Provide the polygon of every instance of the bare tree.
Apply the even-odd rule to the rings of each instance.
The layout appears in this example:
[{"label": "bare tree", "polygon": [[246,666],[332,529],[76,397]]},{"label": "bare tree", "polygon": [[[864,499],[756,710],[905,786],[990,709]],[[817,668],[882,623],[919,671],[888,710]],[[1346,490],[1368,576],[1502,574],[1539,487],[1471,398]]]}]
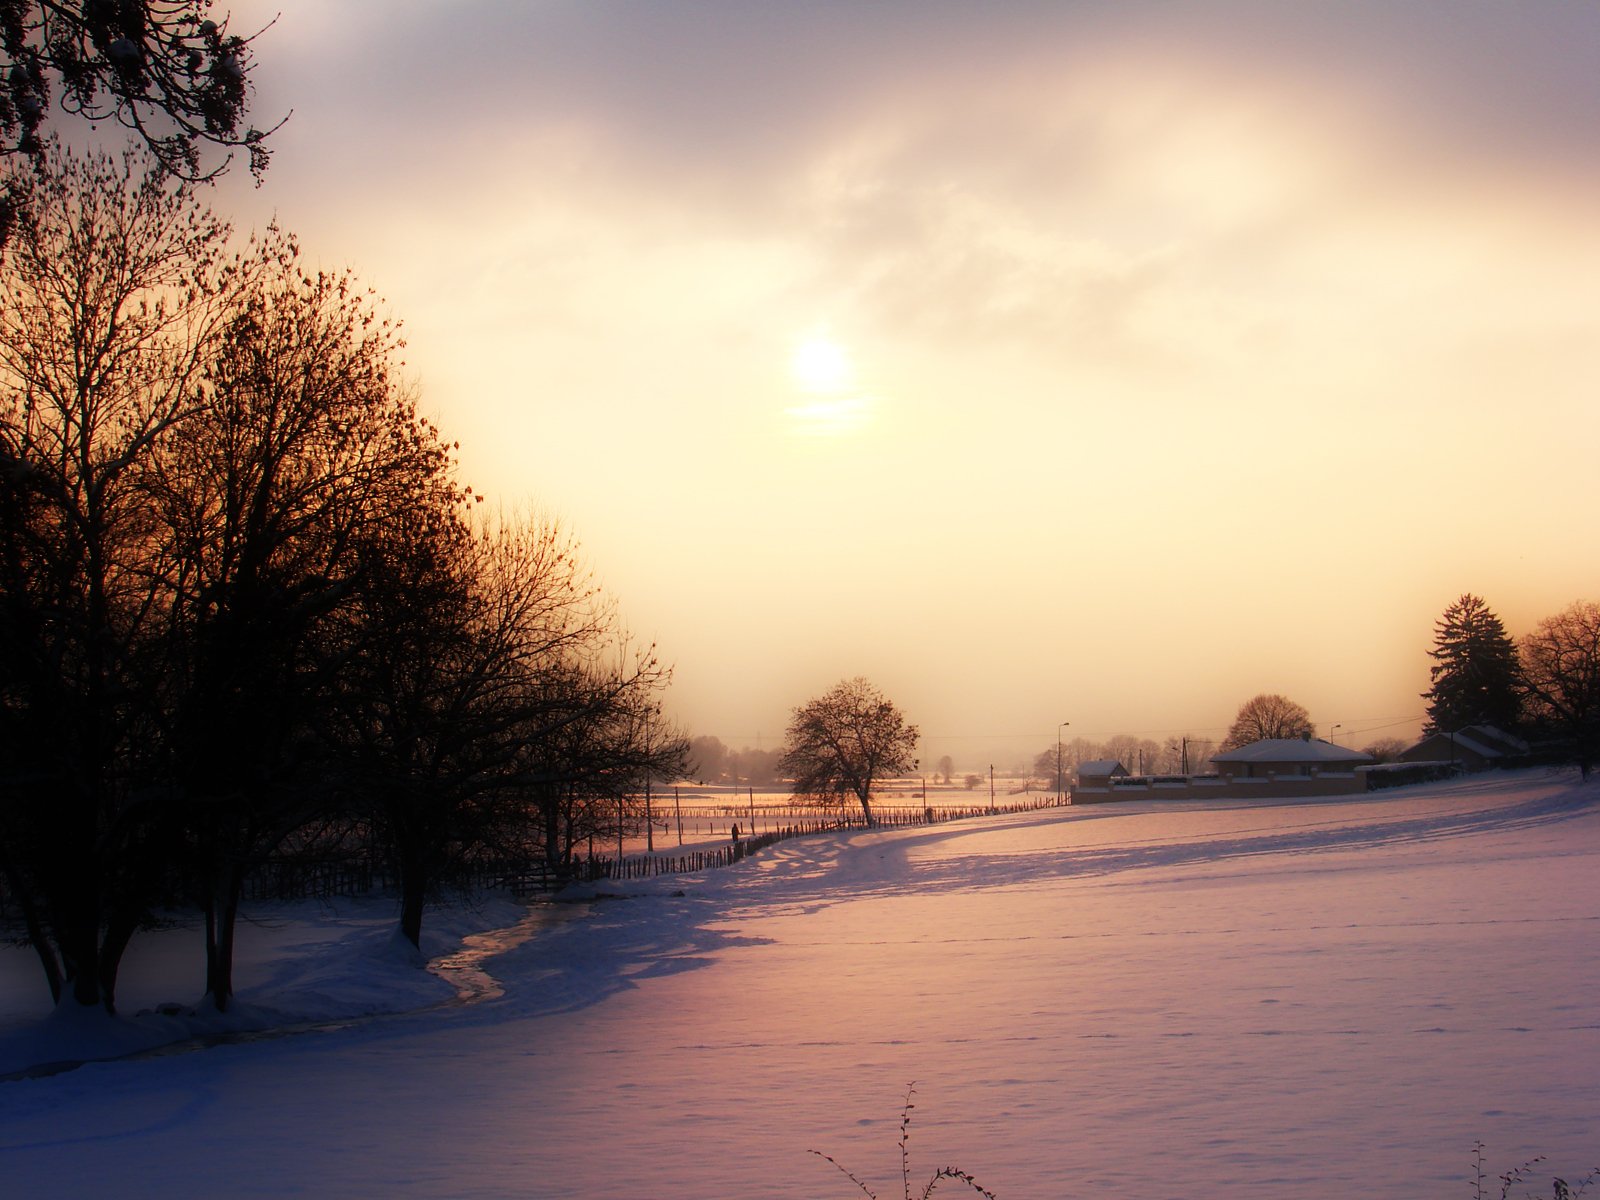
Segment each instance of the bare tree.
[{"label": "bare tree", "polygon": [[359,582],[375,569],[385,544],[376,532],[390,526],[410,529],[440,511],[452,486],[450,453],[393,378],[401,339],[347,273],[310,272],[301,264],[294,239],[272,228],[233,263],[227,319],[185,433],[163,456],[159,499],[176,586],[174,673],[179,679],[170,732],[173,780],[185,801],[207,919],[207,993],[220,1009],[231,999],[233,930],[243,880],[293,829],[326,802],[330,782],[317,733],[348,661],[345,636]]},{"label": "bare tree", "polygon": [[1400,756],[1408,747],[1410,743],[1398,738],[1388,737],[1378,739],[1363,748],[1363,752],[1371,756],[1376,763],[1389,763],[1398,761]]},{"label": "bare tree", "polygon": [[908,724],[892,702],[864,678],[858,677],[840,683],[828,692],[795,709],[788,730],[782,765],[792,776],[795,795],[827,796],[851,793],[857,798],[867,824],[874,824],[870,797],[875,781],[916,768],[915,751],[919,735],[917,727]]},{"label": "bare tree", "polygon": [[1223,750],[1234,749],[1264,739],[1300,738],[1314,735],[1315,729],[1308,711],[1297,703],[1279,694],[1262,693],[1245,702],[1241,707],[1222,745]]},{"label": "bare tree", "polygon": [[192,392],[218,317],[217,258],[226,230],[184,187],[165,187],[155,166],[137,153],[76,158],[52,146],[26,187],[29,199],[6,251],[0,281],[0,579],[0,716],[5,782],[0,828],[4,868],[55,997],[113,1008],[116,972],[123,950],[142,917],[162,861],[148,848],[163,792],[148,774],[153,692],[151,651],[168,607],[170,583],[147,498],[157,454],[192,408]]},{"label": "bare tree", "polygon": [[1549,723],[1567,739],[1584,779],[1589,775],[1600,740],[1600,606],[1590,602],[1576,602],[1563,611],[1544,620],[1519,643],[1521,669],[1530,713],[1537,720]]}]

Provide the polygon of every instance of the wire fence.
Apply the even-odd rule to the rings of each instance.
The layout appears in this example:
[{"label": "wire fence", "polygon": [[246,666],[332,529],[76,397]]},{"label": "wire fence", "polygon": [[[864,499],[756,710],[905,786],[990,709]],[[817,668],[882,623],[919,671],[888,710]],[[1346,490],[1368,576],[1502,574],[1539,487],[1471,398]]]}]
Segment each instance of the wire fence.
[{"label": "wire fence", "polygon": [[[839,806],[727,805],[727,816],[748,822],[752,813],[778,822],[757,835],[747,823],[724,845],[699,849],[626,855],[585,855],[563,864],[550,864],[537,857],[477,859],[457,866],[439,884],[444,888],[463,891],[502,890],[519,897],[556,891],[567,884],[645,879],[659,876],[695,874],[730,866],[775,843],[802,836],[867,827],[860,815],[844,813]],[[291,858],[264,863],[246,880],[244,899],[257,901],[327,900],[398,889],[399,879],[391,863],[377,857],[337,858],[322,860]],[[993,805],[947,806],[880,804],[873,806],[873,828],[897,828],[938,824],[981,816],[1030,811],[1056,805],[1055,797],[1031,797]],[[720,810],[698,809],[695,816],[722,817]]]},{"label": "wire fence", "polygon": [[[651,878],[659,875],[690,874],[732,865],[753,853],[781,841],[800,836],[849,828],[867,829],[864,819],[841,816],[837,809],[819,809],[824,815],[809,817],[754,836],[732,838],[726,847],[678,855],[650,854],[616,857],[591,857],[575,862],[571,878],[583,882]],[[874,805],[873,828],[896,828],[936,824],[989,815],[1030,811],[1057,805],[1054,797],[984,806]],[[525,885],[524,895],[548,887],[552,881],[540,871],[539,886]],[[752,808],[728,806],[728,816],[747,817]]]}]

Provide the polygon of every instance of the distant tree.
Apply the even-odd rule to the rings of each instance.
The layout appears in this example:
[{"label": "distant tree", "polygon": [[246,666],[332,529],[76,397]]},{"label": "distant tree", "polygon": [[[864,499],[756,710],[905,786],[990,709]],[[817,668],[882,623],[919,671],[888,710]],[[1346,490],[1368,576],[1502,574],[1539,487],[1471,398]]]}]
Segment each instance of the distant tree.
[{"label": "distant tree", "polygon": [[981,782],[981,777],[973,773],[969,773],[963,776],[963,785],[965,789],[970,791],[976,789]]},{"label": "distant tree", "polygon": [[946,784],[950,783],[952,776],[954,763],[951,755],[944,755],[938,760],[937,769],[939,780]]},{"label": "distant tree", "polygon": [[784,753],[780,750],[753,748],[747,747],[729,756],[729,769],[735,782],[751,787],[770,787],[778,782],[783,772],[782,759]]},{"label": "distant tree", "polygon": [[1222,745],[1222,750],[1231,750],[1265,739],[1299,738],[1314,735],[1314,726],[1308,711],[1297,703],[1279,694],[1263,694],[1253,697],[1242,705]]},{"label": "distant tree", "polygon": [[701,782],[714,782],[719,780],[728,772],[729,749],[718,737],[704,735],[691,738],[689,743],[690,761],[690,771],[693,777]]},{"label": "distant tree", "polygon": [[1051,746],[1036,755],[1031,766],[1030,779],[1045,781],[1047,791],[1061,791],[1064,786],[1062,781],[1066,771],[1067,758],[1057,747]]},{"label": "distant tree", "polygon": [[851,793],[857,798],[868,825],[875,823],[871,808],[871,789],[878,779],[916,769],[915,751],[919,734],[916,726],[907,724],[897,707],[865,678],[858,677],[840,683],[828,692],[793,710],[781,763],[793,780],[794,794],[825,796]]},{"label": "distant tree", "polygon": [[1400,754],[1408,748],[1409,743],[1401,739],[1395,738],[1383,738],[1376,741],[1363,748],[1363,752],[1369,755],[1378,763],[1387,763],[1397,761]]},{"label": "distant tree", "polygon": [[1448,607],[1436,625],[1434,648],[1428,652],[1437,662],[1430,670],[1431,688],[1422,695],[1428,701],[1425,733],[1454,731],[1471,724],[1488,724],[1514,732],[1521,720],[1521,683],[1517,650],[1501,621],[1480,597],[1466,593]]},{"label": "distant tree", "polygon": [[[226,21],[208,18],[211,0],[93,0],[77,5],[51,0],[11,0],[0,4],[0,155],[43,156],[41,130],[52,106],[94,122],[111,119],[136,133],[168,173],[191,181],[212,178],[225,169],[234,149],[247,150],[252,172],[259,174],[267,166],[266,132],[244,126],[254,37],[229,33]],[[206,145],[224,150],[221,163],[203,164],[199,150]]]},{"label": "distant tree", "polygon": [[1584,779],[1588,777],[1600,745],[1600,606],[1590,602],[1576,602],[1561,612],[1540,622],[1534,632],[1524,637],[1519,644],[1521,671],[1530,713],[1536,720],[1547,724],[1566,738]]}]

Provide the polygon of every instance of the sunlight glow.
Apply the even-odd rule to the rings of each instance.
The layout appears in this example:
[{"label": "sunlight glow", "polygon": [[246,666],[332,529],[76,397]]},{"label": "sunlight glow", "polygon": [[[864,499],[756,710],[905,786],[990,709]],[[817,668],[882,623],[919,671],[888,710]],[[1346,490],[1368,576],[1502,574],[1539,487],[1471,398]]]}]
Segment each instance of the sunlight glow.
[{"label": "sunlight glow", "polygon": [[824,334],[812,334],[797,345],[791,358],[791,374],[796,384],[803,390],[814,394],[837,395],[850,387],[854,379],[854,373],[845,349]]},{"label": "sunlight glow", "polygon": [[856,432],[866,425],[871,414],[868,398],[857,396],[834,399],[822,399],[789,408],[786,412],[798,432],[819,436],[838,436]]}]

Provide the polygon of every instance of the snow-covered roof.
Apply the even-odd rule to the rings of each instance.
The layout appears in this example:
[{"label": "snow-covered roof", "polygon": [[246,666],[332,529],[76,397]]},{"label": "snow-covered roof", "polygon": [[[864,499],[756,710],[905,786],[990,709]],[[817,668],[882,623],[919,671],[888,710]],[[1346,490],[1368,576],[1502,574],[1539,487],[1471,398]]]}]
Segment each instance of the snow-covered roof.
[{"label": "snow-covered roof", "polygon": [[1528,743],[1491,725],[1472,725],[1453,732],[1440,731],[1427,735],[1406,752],[1411,753],[1425,747],[1451,746],[1456,750],[1465,750],[1487,759],[1499,758],[1511,754],[1526,754],[1529,750]]},{"label": "snow-covered roof", "polygon": [[1527,753],[1530,748],[1528,743],[1521,738],[1506,732],[1495,726],[1488,724],[1479,724],[1466,727],[1462,732],[1479,742],[1484,742],[1504,752]]},{"label": "snow-covered roof", "polygon": [[1080,763],[1078,769],[1079,778],[1086,776],[1110,776],[1120,769],[1126,774],[1126,768],[1117,760],[1093,760]]},{"label": "snow-covered roof", "polygon": [[1291,738],[1287,739],[1264,739],[1236,749],[1212,755],[1212,762],[1233,763],[1369,763],[1373,761],[1370,755],[1325,741]]}]

